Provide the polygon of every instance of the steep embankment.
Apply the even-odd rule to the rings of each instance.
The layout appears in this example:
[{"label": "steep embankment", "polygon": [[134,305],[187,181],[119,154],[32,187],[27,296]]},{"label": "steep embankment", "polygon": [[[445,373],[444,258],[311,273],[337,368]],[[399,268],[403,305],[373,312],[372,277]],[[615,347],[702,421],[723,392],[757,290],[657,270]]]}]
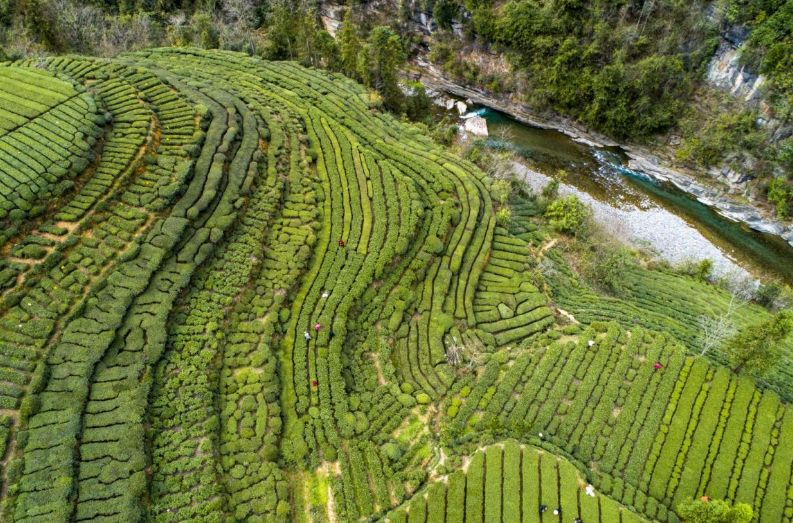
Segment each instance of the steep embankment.
[{"label": "steep embankment", "polygon": [[421,81],[431,90],[471,101],[476,104],[496,109],[527,125],[559,131],[582,143],[596,147],[620,147],[629,158],[628,168],[645,174],[659,182],[669,183],[691,196],[701,203],[710,207],[726,218],[746,225],[754,230],[779,236],[793,247],[793,225],[776,219],[771,209],[761,203],[748,203],[746,199],[731,193],[729,186],[690,170],[680,168],[663,159],[664,152],[645,146],[620,143],[600,133],[593,131],[570,119],[561,116],[551,117],[542,116],[532,111],[527,105],[514,101],[511,97],[489,93],[479,88],[463,85],[451,79],[431,64],[423,60],[417,60],[416,65],[421,72]]},{"label": "steep embankment", "polygon": [[[343,77],[289,63],[268,63],[241,54],[192,50],[154,50],[107,60],[78,57],[51,58],[23,63],[0,70],[1,81],[27,86],[29,76],[46,77],[51,87],[30,110],[27,136],[40,137],[14,168],[0,172],[5,187],[23,195],[13,182],[36,188],[25,170],[41,154],[65,166],[78,164],[69,155],[88,156],[79,119],[104,125],[107,134],[95,165],[81,175],[87,179],[8,243],[14,254],[24,245],[42,245],[38,256],[5,257],[0,312],[0,387],[3,454],[5,519],[13,521],[135,521],[145,516],[160,521],[269,519],[301,518],[313,500],[294,501],[315,478],[309,471],[328,463],[337,518],[347,522],[397,504],[420,468],[422,442],[410,442],[403,459],[382,462],[378,449],[421,398],[439,398],[454,380],[454,371],[446,361],[444,337],[456,322],[474,324],[473,295],[491,245],[494,222],[485,174],[424,138],[418,130],[376,111],[377,98]],[[360,481],[383,481],[386,495],[374,501]],[[44,114],[52,108],[75,118],[55,125]]]},{"label": "steep embankment", "polygon": [[[529,125],[558,130],[586,144],[602,146],[620,146],[629,159],[629,167],[662,182],[669,183],[726,217],[761,232],[778,235],[793,246],[793,223],[779,220],[765,198],[765,187],[771,174],[784,175],[783,167],[771,167],[779,153],[768,153],[790,134],[790,127],[774,117],[763,89],[767,82],[738,59],[746,34],[726,24],[720,37],[716,31],[725,16],[697,3],[683,9],[691,10],[690,31],[690,39],[643,10],[653,5],[647,2],[640,15],[626,11],[622,21],[613,20],[613,9],[605,9],[603,24],[614,24],[614,32],[623,34],[609,45],[598,43],[586,48],[587,37],[582,35],[551,32],[548,45],[529,49],[514,48],[523,38],[540,40],[544,32],[529,23],[540,23],[509,2],[504,8],[494,8],[492,24],[499,24],[496,30],[486,23],[478,6],[471,14],[459,6],[449,31],[438,26],[444,21],[414,5],[406,28],[423,42],[413,63],[415,73],[428,88],[497,109]],[[658,40],[670,39],[669,48],[654,41],[635,51],[638,69],[622,71],[622,62],[611,64],[612,57],[601,46],[611,48],[646,24],[661,24]],[[604,61],[603,68],[618,68],[615,78],[604,78],[606,93],[575,84],[575,78],[564,76],[565,67],[555,75],[546,71],[568,62],[579,64],[581,77],[594,76],[592,61]],[[731,125],[719,123],[724,115],[757,108],[756,132],[768,141],[762,151],[743,149],[759,140],[727,132]],[[649,132],[643,127],[615,130],[608,135],[593,129],[610,130],[613,118],[628,125],[630,115],[651,110],[663,115],[664,122]],[[637,87],[630,84],[639,77],[653,78],[660,83],[687,82],[688,88],[676,87],[674,103],[648,92],[650,86]],[[701,61],[701,74],[684,68],[669,70],[642,67],[653,60],[675,60],[685,55],[687,62]],[[710,121],[717,129],[703,127],[681,140],[677,126],[681,117]],[[386,1],[369,4],[364,8],[369,17],[388,20],[387,13],[398,13],[397,7]],[[329,30],[339,26],[344,11],[327,3],[322,18]],[[729,108],[703,108],[698,100],[703,97],[734,99]],[[719,150],[717,158],[680,160],[681,148],[693,156],[705,154],[697,148]],[[587,94],[577,94],[581,107],[567,107],[563,101],[564,87]],[[696,135],[701,132],[709,135],[724,132],[723,143],[704,146]],[[531,56],[556,49],[560,55],[535,64]],[[591,115],[610,114],[607,109],[582,107],[596,98],[616,115],[597,117]],[[564,85],[538,85],[531,80],[539,74]],[[552,2],[536,8],[538,12],[555,9]],[[565,40],[570,56],[557,49]],[[581,12],[597,11],[592,1]],[[639,16],[637,28],[630,25],[633,16]],[[498,91],[486,89],[484,85],[497,85]],[[582,59],[583,47],[592,55]],[[588,15],[557,13],[569,17]],[[477,33],[473,39],[463,29]],[[722,43],[709,47],[711,39]],[[521,20],[534,29],[522,28]],[[581,29],[587,35],[593,28]]]},{"label": "steep embankment", "polygon": [[[791,349],[788,343],[764,383],[737,376],[722,364],[727,355],[713,347],[703,358],[697,320],[731,313],[732,301],[726,291],[683,275],[633,267],[622,299],[606,299],[584,285],[565,258],[567,242],[546,226],[538,200],[512,193],[509,218],[497,220],[491,193],[495,184],[479,168],[429,140],[420,129],[379,111],[380,97],[339,75],[286,62],[267,62],[239,53],[184,48],[147,50],[106,60],[75,56],[40,58],[0,68],[0,81],[42,96],[37,109],[19,117],[32,124],[0,146],[17,148],[17,165],[0,164],[7,200],[25,210],[22,185],[47,205],[7,241],[0,292],[0,423],[3,521],[24,523],[236,521],[355,522],[385,518],[422,523],[445,517],[459,522],[462,496],[468,521],[538,514],[543,504],[571,519],[635,521],[642,517],[678,523],[677,503],[703,494],[752,505],[760,522],[792,520],[793,414],[781,398],[791,398]],[[25,174],[43,156],[62,169],[84,167],[57,199]],[[740,310],[741,326],[769,319],[768,310],[750,306]],[[32,75],[52,90],[29,89]],[[588,496],[584,480],[598,489]]]}]

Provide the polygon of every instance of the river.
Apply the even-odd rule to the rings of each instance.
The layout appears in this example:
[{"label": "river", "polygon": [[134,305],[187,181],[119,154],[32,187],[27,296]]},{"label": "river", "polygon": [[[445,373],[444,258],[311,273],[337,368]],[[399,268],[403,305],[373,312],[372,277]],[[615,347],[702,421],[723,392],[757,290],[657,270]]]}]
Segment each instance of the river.
[{"label": "river", "polygon": [[640,246],[647,246],[661,257],[675,263],[706,258],[713,260],[718,274],[747,272],[755,276],[770,277],[793,284],[793,248],[779,237],[755,231],[724,217],[670,184],[660,183],[626,166],[627,158],[619,148],[598,148],[576,142],[561,132],[533,127],[519,122],[505,114],[485,107],[472,107],[473,111],[486,118],[490,135],[485,141],[488,147],[514,152],[526,168],[521,171],[531,185],[538,186],[560,170],[565,171],[563,192],[578,194],[592,207],[598,221],[605,222],[614,233]]}]

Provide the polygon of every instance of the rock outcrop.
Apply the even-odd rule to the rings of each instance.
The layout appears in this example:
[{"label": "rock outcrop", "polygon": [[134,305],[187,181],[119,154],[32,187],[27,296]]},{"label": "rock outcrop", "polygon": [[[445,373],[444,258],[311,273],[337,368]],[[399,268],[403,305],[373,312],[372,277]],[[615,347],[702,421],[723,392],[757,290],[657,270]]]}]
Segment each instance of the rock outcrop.
[{"label": "rock outcrop", "polygon": [[793,247],[793,225],[786,225],[772,218],[754,206],[739,202],[724,191],[711,187],[703,185],[685,174],[663,165],[658,158],[644,153],[640,153],[629,147],[624,150],[629,157],[628,167],[633,170],[641,172],[655,180],[670,183],[679,189],[689,194],[701,203],[710,207],[726,218],[744,224],[757,231],[780,236]]},{"label": "rock outcrop", "polygon": [[707,73],[707,80],[714,86],[724,90],[746,102],[758,102],[762,97],[762,87],[766,81],[762,75],[758,75],[748,69],[746,65],[740,63],[740,48],[727,40],[723,40],[710,62]]},{"label": "rock outcrop", "polygon": [[463,126],[466,132],[468,132],[476,136],[485,136],[485,137],[489,135],[487,125],[487,121],[481,116],[476,115],[471,117],[464,120],[464,124]]}]

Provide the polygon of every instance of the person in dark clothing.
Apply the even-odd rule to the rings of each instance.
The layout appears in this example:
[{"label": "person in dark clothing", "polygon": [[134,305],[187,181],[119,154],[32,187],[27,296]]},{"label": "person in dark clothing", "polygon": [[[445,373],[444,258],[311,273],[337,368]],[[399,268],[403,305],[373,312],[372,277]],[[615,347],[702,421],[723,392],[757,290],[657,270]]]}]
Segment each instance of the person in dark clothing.
[{"label": "person in dark clothing", "polygon": [[548,509],[547,505],[541,504],[539,507],[539,512],[540,514],[544,513]]}]

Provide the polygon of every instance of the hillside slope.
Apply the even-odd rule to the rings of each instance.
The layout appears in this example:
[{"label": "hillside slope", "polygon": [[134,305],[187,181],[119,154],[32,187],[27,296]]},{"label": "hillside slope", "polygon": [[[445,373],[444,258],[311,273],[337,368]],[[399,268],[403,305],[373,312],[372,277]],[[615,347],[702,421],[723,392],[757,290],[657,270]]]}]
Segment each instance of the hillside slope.
[{"label": "hillside slope", "polygon": [[[662,333],[646,330],[616,306],[586,318],[587,302],[580,306],[583,325],[568,325],[552,298],[577,306],[574,297],[558,291],[571,273],[547,283],[538,269],[545,254],[559,262],[535,198],[513,198],[512,218],[496,220],[490,179],[478,167],[429,140],[420,129],[380,111],[381,98],[343,76],[286,62],[267,62],[240,53],[186,49],[152,49],[108,59],[67,56],[22,61],[0,68],[0,86],[17,78],[42,77],[35,85],[85,102],[81,113],[53,94],[50,106],[98,128],[85,130],[65,119],[24,130],[33,143],[17,164],[0,172],[5,188],[13,180],[33,191],[34,180],[19,176],[39,154],[81,169],[57,197],[35,192],[46,205],[23,221],[3,217],[14,229],[0,250],[0,428],[3,522],[124,521],[391,521],[429,522],[443,495],[459,495],[465,465],[470,521],[500,521],[508,487],[524,496],[527,518],[534,504],[558,501],[566,516],[677,521],[676,503],[703,495],[751,504],[759,521],[790,521],[793,507],[793,415],[778,394],[703,357],[695,357],[685,318],[649,322],[649,328],[681,327]],[[582,491],[586,481],[603,494],[594,506]],[[518,453],[526,479],[519,491],[513,481]],[[71,144],[55,159],[52,132]],[[725,302],[723,290],[711,291],[714,314]],[[787,352],[775,377],[789,375]],[[41,112],[24,116],[38,125]],[[758,319],[769,312],[751,309]]]}]

